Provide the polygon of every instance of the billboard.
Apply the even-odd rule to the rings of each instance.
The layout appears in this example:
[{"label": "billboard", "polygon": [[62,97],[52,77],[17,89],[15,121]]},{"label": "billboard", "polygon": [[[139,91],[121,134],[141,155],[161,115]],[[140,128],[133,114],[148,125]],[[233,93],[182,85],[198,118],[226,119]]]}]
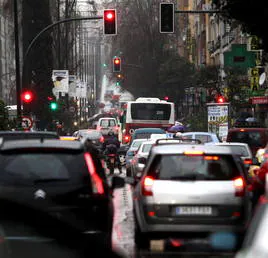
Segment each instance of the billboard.
[{"label": "billboard", "polygon": [[69,71],[67,70],[53,70],[52,73],[52,78],[54,86],[53,92],[57,93],[61,92],[64,93],[68,93],[69,89]]}]

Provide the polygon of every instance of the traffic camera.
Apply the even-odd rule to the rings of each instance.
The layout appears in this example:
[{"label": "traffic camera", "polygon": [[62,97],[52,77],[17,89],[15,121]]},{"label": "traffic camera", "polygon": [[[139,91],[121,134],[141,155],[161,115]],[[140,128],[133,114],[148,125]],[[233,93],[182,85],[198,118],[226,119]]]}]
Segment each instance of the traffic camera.
[{"label": "traffic camera", "polygon": [[174,33],[174,3],[160,3],[160,11],[159,13],[160,17],[159,21],[160,21],[159,27],[160,33]]},{"label": "traffic camera", "polygon": [[113,35],[117,34],[117,21],[116,10],[114,9],[104,9],[103,16],[103,20],[104,34]]}]

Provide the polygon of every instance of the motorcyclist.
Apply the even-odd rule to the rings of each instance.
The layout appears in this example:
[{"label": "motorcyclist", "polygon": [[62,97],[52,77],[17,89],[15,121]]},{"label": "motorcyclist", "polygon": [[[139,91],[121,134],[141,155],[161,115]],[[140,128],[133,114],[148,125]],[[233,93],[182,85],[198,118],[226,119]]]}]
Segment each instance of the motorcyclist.
[{"label": "motorcyclist", "polygon": [[120,162],[118,152],[119,147],[120,149],[120,142],[116,136],[115,135],[113,131],[109,131],[108,133],[108,137],[105,140],[103,144],[104,155],[112,154],[116,154],[116,161],[118,165],[119,172],[121,173],[122,171],[120,170],[122,170]]}]

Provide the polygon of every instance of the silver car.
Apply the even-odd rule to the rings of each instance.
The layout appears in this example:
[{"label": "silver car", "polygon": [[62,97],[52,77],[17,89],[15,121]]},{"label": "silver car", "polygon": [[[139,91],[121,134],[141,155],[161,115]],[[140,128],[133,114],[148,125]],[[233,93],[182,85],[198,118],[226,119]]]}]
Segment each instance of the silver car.
[{"label": "silver car", "polygon": [[162,143],[152,147],[148,161],[141,179],[134,189],[133,198],[135,225],[135,241],[138,248],[145,248],[149,247],[150,240],[159,239],[166,239],[170,237],[181,237],[185,234],[194,233],[202,233],[209,234],[213,232],[226,231],[231,231],[243,234],[250,217],[251,209],[250,195],[246,186],[246,170],[240,157],[232,154],[230,148],[212,145],[176,143],[164,144]]}]

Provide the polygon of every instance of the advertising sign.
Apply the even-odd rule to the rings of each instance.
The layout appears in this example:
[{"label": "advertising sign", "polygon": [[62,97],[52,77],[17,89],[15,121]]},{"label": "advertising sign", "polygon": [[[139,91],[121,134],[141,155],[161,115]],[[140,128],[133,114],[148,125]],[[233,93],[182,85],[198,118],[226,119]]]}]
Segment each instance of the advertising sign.
[{"label": "advertising sign", "polygon": [[209,103],[211,104],[207,104],[208,118],[208,132],[214,133],[218,135],[219,138],[224,139],[227,137],[228,130],[229,126],[228,123],[229,103],[218,104],[216,103]]},{"label": "advertising sign", "polygon": [[69,97],[76,97],[76,86],[77,82],[76,77],[75,75],[69,75],[69,93],[68,91]]},{"label": "advertising sign", "polygon": [[68,93],[69,89],[69,71],[67,70],[53,70],[52,73],[52,78],[54,86],[54,91],[52,92],[59,92]]}]

